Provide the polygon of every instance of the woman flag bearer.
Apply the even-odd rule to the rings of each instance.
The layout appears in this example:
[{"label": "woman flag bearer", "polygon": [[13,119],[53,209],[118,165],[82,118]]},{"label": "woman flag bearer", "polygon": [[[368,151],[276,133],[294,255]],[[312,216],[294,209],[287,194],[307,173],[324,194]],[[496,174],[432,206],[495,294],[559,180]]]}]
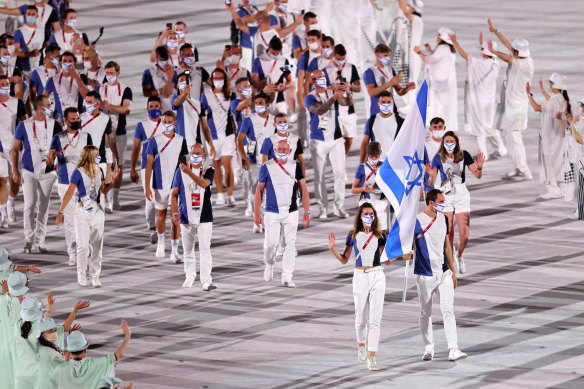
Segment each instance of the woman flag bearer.
[{"label": "woman flag bearer", "polygon": [[452,250],[448,233],[449,229],[448,220],[442,213],[445,208],[445,197],[439,189],[431,189],[426,196],[426,209],[418,215],[414,232],[415,254],[414,274],[416,275],[416,280],[421,309],[419,322],[422,335],[425,345],[423,360],[432,360],[434,355],[434,346],[431,315],[432,311],[432,299],[435,293],[439,298],[449,351],[449,360],[454,361],[466,358],[467,355],[458,349],[456,323],[453,309],[454,293],[457,283],[453,261]]},{"label": "woman flag bearer", "polygon": [[[75,169],[71,175],[69,187],[63,198],[56,220],[57,226],[62,222],[64,210],[74,195],[77,202],[74,212],[75,235],[77,244],[77,270],[78,282],[80,286],[87,286],[88,275],[93,287],[101,287],[100,278],[105,215],[103,207],[100,203],[101,194],[106,194],[112,188],[112,178],[105,180],[105,174],[98,165],[101,159],[96,146],[84,146]],[[119,170],[115,170],[113,179],[119,174]],[[90,254],[91,247],[91,259]]]},{"label": "woman flag bearer", "polygon": [[260,169],[254,204],[254,221],[256,225],[261,225],[262,221],[260,209],[264,192],[266,191],[265,222],[264,260],[265,264],[264,279],[267,283],[273,279],[273,268],[275,263],[276,251],[282,227],[284,231],[284,241],[285,249],[282,262],[282,287],[295,287],[292,277],[296,252],[295,245],[298,223],[298,212],[297,195],[299,188],[304,209],[304,228],[308,227],[310,220],[310,210],[309,195],[300,162],[287,163],[291,150],[288,140],[280,140],[275,147],[275,158],[263,164]]},{"label": "woman flag bearer", "polygon": [[[379,228],[379,221],[375,208],[367,202],[360,205],[355,219],[353,228],[346,238],[346,246],[343,254],[339,253],[335,247],[336,236],[334,232],[329,235],[329,248],[335,257],[343,264],[347,263],[354,247],[356,261],[353,279],[353,290],[355,309],[355,324],[358,347],[358,360],[362,363],[367,363],[368,370],[379,370],[375,357],[378,347],[380,332],[380,327],[384,302],[386,281],[380,259],[384,250],[386,239]],[[388,265],[398,259],[396,258],[383,262]]]},{"label": "woman flag bearer", "polygon": [[212,282],[211,274],[212,266],[212,259],[210,247],[213,223],[213,218],[211,200],[211,185],[213,181],[214,171],[213,166],[204,166],[203,163],[206,157],[203,145],[199,143],[192,146],[191,153],[186,158],[186,164],[181,163],[174,175],[171,203],[172,221],[176,226],[180,225],[184,255],[184,267],[186,278],[182,287],[192,287],[196,276],[195,238],[198,234],[200,257],[200,277],[204,292],[215,288]]},{"label": "woman flag bearer", "polygon": [[454,213],[457,222],[459,234],[457,257],[460,273],[464,275],[466,268],[463,258],[463,253],[468,241],[470,225],[470,194],[465,184],[465,170],[467,166],[474,176],[479,179],[482,177],[482,170],[485,157],[481,152],[474,161],[470,154],[461,148],[457,135],[452,131],[447,131],[444,136],[441,147],[432,160],[431,166],[427,165],[426,169],[429,175],[428,182],[429,186],[433,187],[439,170],[442,184],[441,188],[446,199],[444,212],[449,222],[449,242],[453,243],[454,235],[454,217]]}]

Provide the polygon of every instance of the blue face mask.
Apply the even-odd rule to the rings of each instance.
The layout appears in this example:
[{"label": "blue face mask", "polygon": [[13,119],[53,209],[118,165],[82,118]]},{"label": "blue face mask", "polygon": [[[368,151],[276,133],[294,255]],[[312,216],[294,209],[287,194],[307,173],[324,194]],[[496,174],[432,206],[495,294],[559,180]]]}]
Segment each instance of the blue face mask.
[{"label": "blue face mask", "polygon": [[195,63],[195,57],[183,57],[183,63],[188,67],[193,67]]},{"label": "blue face mask", "polygon": [[265,112],[266,110],[266,106],[264,105],[265,106],[256,105],[255,108],[256,113],[261,114]]},{"label": "blue face mask", "polygon": [[269,55],[272,60],[276,60],[280,57],[278,55],[272,54],[270,53]]},{"label": "blue face mask", "polygon": [[25,20],[27,25],[32,25],[36,23],[37,17],[31,16],[26,16]]},{"label": "blue face mask", "polygon": [[277,159],[283,162],[286,162],[289,156],[289,153],[279,153],[275,152],[275,155]]},{"label": "blue face mask", "polygon": [[438,213],[442,213],[444,211],[445,207],[445,205],[443,204],[439,204],[434,202],[434,208]]},{"label": "blue face mask", "polygon": [[249,0],[248,3],[248,5],[253,6],[255,4],[255,0]]},{"label": "blue face mask", "polygon": [[327,87],[327,82],[325,77],[320,77],[315,80],[316,85],[320,87],[325,88]]},{"label": "blue face mask", "polygon": [[382,113],[387,115],[387,114],[391,113],[393,109],[393,105],[391,104],[379,104],[379,108]]},{"label": "blue face mask", "polygon": [[363,223],[363,224],[369,227],[370,227],[375,219],[375,216],[373,215],[363,215],[362,214],[361,219]]},{"label": "blue face mask", "polygon": [[159,109],[151,109],[147,111],[149,115],[152,119],[157,119],[161,114],[161,110]]},{"label": "blue face mask", "polygon": [[204,155],[196,155],[192,154],[191,157],[191,163],[194,165],[196,165],[200,164],[203,160],[204,159]]},{"label": "blue face mask", "polygon": [[288,130],[288,123],[278,123],[277,125],[276,123],[276,128],[279,133],[286,133]]},{"label": "blue face mask", "polygon": [[445,148],[448,153],[452,153],[455,149],[456,147],[456,143],[446,143],[445,141],[444,146]]}]

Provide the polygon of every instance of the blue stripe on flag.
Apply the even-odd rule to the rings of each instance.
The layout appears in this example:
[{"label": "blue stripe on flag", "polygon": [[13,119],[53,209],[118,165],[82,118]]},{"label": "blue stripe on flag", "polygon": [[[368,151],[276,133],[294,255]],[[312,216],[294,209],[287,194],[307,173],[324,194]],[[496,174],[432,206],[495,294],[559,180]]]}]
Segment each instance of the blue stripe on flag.
[{"label": "blue stripe on flag", "polygon": [[404,254],[400,237],[400,228],[399,221],[396,219],[393,224],[389,233],[388,238],[386,242],[385,249],[385,253],[388,260],[394,258],[398,257]]},{"label": "blue stripe on flag", "polygon": [[417,104],[425,128],[426,122],[427,99],[428,88],[426,80],[425,79],[417,95]]},{"label": "blue stripe on flag", "polygon": [[386,158],[380,169],[378,174],[383,181],[393,193],[393,194],[400,205],[402,201],[405,193],[405,186],[401,179],[396,175],[394,171],[386,157]]}]

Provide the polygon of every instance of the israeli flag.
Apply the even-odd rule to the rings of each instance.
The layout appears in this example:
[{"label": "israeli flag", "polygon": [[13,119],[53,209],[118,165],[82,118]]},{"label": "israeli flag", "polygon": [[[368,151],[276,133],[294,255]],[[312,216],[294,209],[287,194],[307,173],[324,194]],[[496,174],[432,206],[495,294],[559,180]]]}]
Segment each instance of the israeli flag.
[{"label": "israeli flag", "polygon": [[378,186],[389,200],[396,214],[396,219],[390,230],[382,260],[387,260],[401,256],[412,251],[412,243],[424,173],[424,152],[425,130],[428,86],[425,80],[417,94],[416,103],[409,112],[376,177],[376,182]]}]

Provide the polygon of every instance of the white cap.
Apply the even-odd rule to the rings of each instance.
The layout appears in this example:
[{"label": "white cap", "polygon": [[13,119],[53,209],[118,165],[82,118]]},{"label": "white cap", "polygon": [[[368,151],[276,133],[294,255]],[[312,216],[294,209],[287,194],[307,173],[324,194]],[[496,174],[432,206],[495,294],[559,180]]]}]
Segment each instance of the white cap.
[{"label": "white cap", "polygon": [[497,49],[497,44],[496,42],[488,41],[484,41],[481,47],[481,53],[488,56],[492,57],[496,57],[496,56],[493,52],[489,50],[488,45],[489,42],[492,42],[492,49],[495,50]]},{"label": "white cap", "polygon": [[438,35],[441,40],[451,45],[453,45],[453,43],[451,39],[450,38],[450,34],[452,34],[454,32],[448,28],[444,27],[441,27],[438,31]]},{"label": "white cap", "polygon": [[566,90],[567,89],[566,84],[567,78],[564,74],[556,73],[552,73],[552,74],[549,78],[549,80],[553,85],[554,88],[562,90]]},{"label": "white cap", "polygon": [[522,38],[517,38],[512,41],[512,48],[518,51],[518,56],[521,57],[529,57],[530,55],[529,47],[529,43],[526,39]]}]

